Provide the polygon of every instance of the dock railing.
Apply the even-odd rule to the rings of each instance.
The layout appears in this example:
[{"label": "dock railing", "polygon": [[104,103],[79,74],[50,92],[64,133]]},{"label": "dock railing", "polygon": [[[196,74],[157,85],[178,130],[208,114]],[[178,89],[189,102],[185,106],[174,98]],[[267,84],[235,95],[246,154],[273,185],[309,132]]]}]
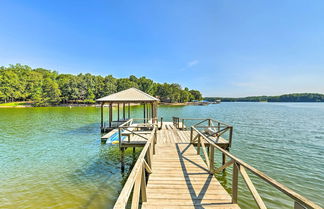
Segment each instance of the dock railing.
[{"label": "dock railing", "polygon": [[135,209],[139,208],[140,201],[145,202],[147,201],[146,186],[147,182],[146,180],[146,176],[152,173],[152,160],[155,153],[155,146],[157,139],[157,126],[155,125],[150,135],[146,138],[147,141],[140,154],[120,194],[114,206],[114,209],[122,209],[126,208],[132,193],[131,209]]},{"label": "dock railing", "polygon": [[151,130],[157,125],[159,119],[155,118],[150,122],[143,123],[135,123],[138,121],[143,121],[143,118],[132,118],[121,124],[118,128],[119,145],[121,145],[123,143],[122,138],[123,133],[128,132],[129,135],[133,135],[140,136],[138,137],[145,139],[143,140],[147,140],[147,139],[143,134],[142,132],[138,132],[138,130],[142,129]]},{"label": "dock railing", "polygon": [[[188,126],[189,122],[194,123],[194,127],[198,129],[211,130],[212,134],[211,136],[216,137],[216,139],[218,139],[222,136],[226,140],[227,140],[229,144],[229,148],[231,147],[233,135],[233,128],[232,126],[220,121],[214,119],[208,118],[185,118],[173,117],[173,123],[175,127],[182,130],[186,130],[187,128],[186,123]],[[193,138],[192,132],[192,128],[191,131],[191,142],[197,138]],[[199,121],[198,124],[194,122]]]},{"label": "dock railing", "polygon": [[[257,191],[254,185],[247,172],[248,171],[254,174],[261,179],[277,189],[289,197],[294,200],[294,209],[321,209],[321,207],[302,196],[280,183],[265,174],[241,160],[227,151],[223,149],[214,142],[207,137],[207,136],[196,128],[203,123],[201,122],[191,127],[191,144],[195,141],[197,142],[197,154],[201,155],[200,154],[202,149],[203,156],[211,174],[214,174],[222,171],[229,166],[233,165],[232,183],[232,203],[238,203],[238,174],[240,173],[253,197],[257,205],[261,209],[265,209],[267,208],[261,197]],[[215,169],[214,156],[215,148],[223,154],[227,156],[230,160],[225,163],[221,166]],[[209,150],[205,149],[208,145]]]}]

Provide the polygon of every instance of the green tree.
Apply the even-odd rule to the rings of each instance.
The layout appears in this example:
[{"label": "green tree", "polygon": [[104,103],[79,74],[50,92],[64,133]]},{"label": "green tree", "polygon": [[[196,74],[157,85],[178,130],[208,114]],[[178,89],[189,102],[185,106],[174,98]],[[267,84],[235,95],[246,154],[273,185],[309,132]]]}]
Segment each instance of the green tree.
[{"label": "green tree", "polygon": [[117,82],[117,90],[118,92],[124,90],[125,90],[132,87],[138,88],[137,82],[136,84],[135,82],[128,80],[130,79],[124,78],[120,78],[122,79],[118,79]]},{"label": "green tree", "polygon": [[194,99],[195,100],[199,100],[197,101],[202,100],[202,94],[197,90],[190,90],[190,92],[192,95]]},{"label": "green tree", "polygon": [[142,77],[138,79],[137,82],[139,89],[149,94],[154,95],[156,90],[156,86],[152,80],[150,79],[145,78],[147,77]]},{"label": "green tree", "polygon": [[[33,69],[26,65],[17,64],[6,67],[0,67],[0,102],[32,100],[35,106],[43,106],[53,104],[84,101],[82,102],[93,103],[95,99],[123,90],[133,87],[137,88],[147,93],[158,97],[165,102],[184,102],[188,101],[202,94],[198,91],[193,92],[188,90],[188,88],[182,89],[179,84],[157,83],[143,76],[139,78],[133,75],[128,78],[123,78],[117,79],[110,75],[104,77],[92,75],[88,73],[76,75],[68,74],[59,74],[58,72],[41,68]],[[299,97],[302,99],[320,100],[322,98],[311,95]]]},{"label": "green tree", "polygon": [[43,98],[45,98],[45,103],[56,104],[57,104],[60,102],[60,98],[61,92],[57,83],[53,80],[49,78],[47,78],[44,80],[43,87]]}]

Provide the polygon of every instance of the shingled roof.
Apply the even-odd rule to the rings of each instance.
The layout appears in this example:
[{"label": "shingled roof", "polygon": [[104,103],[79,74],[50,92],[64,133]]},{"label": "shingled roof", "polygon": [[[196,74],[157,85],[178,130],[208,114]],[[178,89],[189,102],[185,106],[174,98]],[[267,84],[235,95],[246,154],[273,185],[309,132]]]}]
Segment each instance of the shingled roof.
[{"label": "shingled roof", "polygon": [[109,95],[105,97],[100,98],[95,101],[99,102],[152,102],[159,101],[158,99],[138,89],[134,88],[130,88],[126,90],[125,90]]}]

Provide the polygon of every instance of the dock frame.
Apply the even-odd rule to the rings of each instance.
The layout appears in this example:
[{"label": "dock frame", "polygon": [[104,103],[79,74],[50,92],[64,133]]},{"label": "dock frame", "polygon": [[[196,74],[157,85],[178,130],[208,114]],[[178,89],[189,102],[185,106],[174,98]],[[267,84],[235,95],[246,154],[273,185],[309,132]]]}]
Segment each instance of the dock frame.
[{"label": "dock frame", "polygon": [[[186,129],[185,124],[186,119],[178,119],[171,122],[164,122],[160,130],[157,124],[154,125],[150,133],[142,136],[146,139],[142,150],[113,208],[118,209],[129,207],[133,209],[142,208],[225,208],[239,209],[238,200],[239,193],[238,188],[239,174],[242,177],[254,199],[257,206],[262,209],[267,208],[265,204],[254,185],[250,176],[252,174],[276,188],[294,201],[293,209],[311,208],[320,209],[321,207],[312,202],[271,178],[230,153],[229,148],[231,147],[233,132],[233,127],[221,122],[210,119],[204,119]],[[227,192],[214,175],[223,171],[232,165],[232,184],[231,195]],[[221,152],[223,156],[222,164],[217,166],[215,162],[215,152]],[[213,134],[208,133],[208,128],[216,130]],[[124,148],[131,145],[126,145],[121,142],[120,147]],[[222,138],[227,133],[230,140]],[[180,126],[177,122],[183,122]]]}]

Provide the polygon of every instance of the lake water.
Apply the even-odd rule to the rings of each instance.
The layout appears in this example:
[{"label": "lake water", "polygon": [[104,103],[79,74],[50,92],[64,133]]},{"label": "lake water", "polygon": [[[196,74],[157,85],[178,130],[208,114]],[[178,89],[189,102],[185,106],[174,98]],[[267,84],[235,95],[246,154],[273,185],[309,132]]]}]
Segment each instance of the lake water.
[{"label": "lake water", "polygon": [[[111,208],[116,200],[135,158],[130,150],[126,151],[126,173],[121,173],[119,161],[119,152],[116,146],[104,145],[100,144],[100,132],[99,127],[100,109],[92,107],[50,107],[46,108],[16,108],[0,109],[0,208]],[[233,144],[231,151],[238,157],[282,183],[320,205],[324,207],[324,103],[222,103],[217,105],[201,106],[159,106],[159,117],[163,116],[165,120],[171,120],[172,116],[206,118],[214,118],[234,126]],[[257,178],[251,175],[253,181],[269,208],[287,208],[293,204],[290,199]],[[243,207],[252,209],[255,205],[245,186],[244,181],[240,179],[239,203]],[[217,176],[230,191],[231,175],[231,169],[227,169],[227,174],[221,174]],[[132,113],[139,112],[137,117],[141,117],[141,109],[133,106]],[[138,148],[136,155],[140,152]]]}]

